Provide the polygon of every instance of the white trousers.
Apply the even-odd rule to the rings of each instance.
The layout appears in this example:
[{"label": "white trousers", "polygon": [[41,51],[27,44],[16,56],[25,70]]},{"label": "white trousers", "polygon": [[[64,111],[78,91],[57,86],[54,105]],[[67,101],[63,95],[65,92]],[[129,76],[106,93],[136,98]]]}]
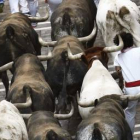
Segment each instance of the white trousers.
[{"label": "white trousers", "polygon": [[50,16],[58,6],[62,1],[63,0],[48,0],[48,4],[50,9]]},{"label": "white trousers", "polygon": [[[9,0],[10,7],[11,11],[12,14],[18,12],[20,12],[21,9],[22,14],[23,13],[28,13],[29,11],[27,0]],[[20,7],[20,11],[19,8],[19,4],[21,8]]]},{"label": "white trousers", "polygon": [[37,13],[38,9],[38,0],[28,0],[28,4],[29,10],[31,14],[31,16],[35,17]]},{"label": "white trousers", "polygon": [[138,101],[131,101],[128,103],[128,107],[125,109],[124,113],[125,111],[125,116],[128,123],[132,132],[133,135],[134,131],[135,121],[136,111],[136,107],[138,103]]},{"label": "white trousers", "polygon": [[[136,111],[136,107],[138,103],[138,101],[129,101],[128,106],[125,110],[124,112],[125,114],[126,119],[129,125],[133,135],[134,131],[135,121]],[[130,88],[124,88],[124,93],[128,95],[135,95],[140,93],[140,86],[136,87]]]},{"label": "white trousers", "polygon": [[[28,13],[30,10],[31,16],[36,16],[36,14],[38,10],[38,0],[9,0],[9,1],[11,12],[12,13],[20,12],[21,9],[22,14],[23,13]],[[19,9],[19,4],[20,5],[20,11]]]}]

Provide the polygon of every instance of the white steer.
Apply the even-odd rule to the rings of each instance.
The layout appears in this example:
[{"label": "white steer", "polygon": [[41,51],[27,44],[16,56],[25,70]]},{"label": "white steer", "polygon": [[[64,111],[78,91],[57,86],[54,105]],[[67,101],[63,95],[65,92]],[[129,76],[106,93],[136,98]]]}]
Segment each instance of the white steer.
[{"label": "white steer", "polygon": [[109,72],[103,65],[99,60],[94,60],[91,67],[86,74],[84,78],[80,94],[80,98],[78,102],[79,104],[80,105],[85,106],[84,108],[79,106],[79,112],[81,116],[84,120],[86,118],[90,115],[90,111],[94,108],[92,107],[85,107],[88,106],[97,99],[98,99],[106,95],[117,94],[117,95],[121,95],[123,94],[121,90],[115,80],[114,80]]},{"label": "white steer", "polygon": [[115,35],[123,31],[132,33],[134,40],[135,45],[139,47],[140,45],[140,12],[138,7],[135,3],[130,0],[100,0],[97,11],[96,20],[98,27],[102,34],[104,42],[105,42],[106,46],[111,46],[114,44],[113,41]]},{"label": "white steer", "polygon": [[12,104],[11,103],[4,100],[0,102],[0,140],[28,140],[28,136],[26,128],[24,121],[19,112],[17,108]]}]

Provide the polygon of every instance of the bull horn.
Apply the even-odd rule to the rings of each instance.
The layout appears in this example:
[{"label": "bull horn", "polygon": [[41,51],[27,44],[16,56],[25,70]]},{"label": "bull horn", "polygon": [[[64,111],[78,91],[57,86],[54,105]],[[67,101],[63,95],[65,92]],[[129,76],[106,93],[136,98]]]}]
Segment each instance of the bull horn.
[{"label": "bull horn", "polygon": [[9,63],[4,65],[0,67],[0,72],[7,71],[5,70],[11,69],[14,62],[12,61],[13,62],[9,62]]},{"label": "bull horn", "polygon": [[58,41],[45,42],[40,36],[38,39],[40,44],[45,47],[50,46],[50,47],[54,47],[57,42]]},{"label": "bull horn", "polygon": [[71,110],[69,114],[54,114],[54,117],[60,120],[62,120],[69,119],[74,113],[74,107],[72,103],[71,104]]},{"label": "bull horn", "polygon": [[92,39],[94,39],[92,38],[96,35],[97,27],[96,22],[94,22],[94,27],[90,35],[89,35],[85,37],[78,38],[79,41],[82,42],[86,42]]},{"label": "bull horn", "polygon": [[29,119],[29,117],[33,114],[21,114],[22,118],[25,119]]},{"label": "bull horn", "polygon": [[67,46],[68,45],[67,49],[68,53],[68,57],[71,61],[72,60],[80,59],[83,54],[84,56],[84,52],[77,54],[73,55],[70,49],[70,44],[68,42]]},{"label": "bull horn", "polygon": [[48,45],[48,55],[42,55],[36,56],[41,60],[39,61],[44,61],[52,58],[53,56],[51,51]]},{"label": "bull horn", "polygon": [[25,88],[26,96],[26,102],[24,103],[13,103],[18,109],[27,108],[31,106],[32,104],[32,100],[30,94],[31,88],[30,87],[25,85],[23,88],[23,92]]},{"label": "bull horn", "polygon": [[106,47],[103,49],[103,51],[108,52],[115,52],[121,50],[124,46],[124,44],[121,37],[119,36],[121,35],[118,35],[119,41],[119,45],[118,46]]},{"label": "bull horn", "polygon": [[139,94],[133,95],[122,95],[120,96],[121,100],[129,99],[128,100],[130,101],[134,101],[140,99],[140,92]]},{"label": "bull horn", "polygon": [[[94,37],[96,33],[97,27],[96,23],[93,24],[95,25],[90,35],[85,37],[78,38],[79,41],[82,42],[86,42],[90,40]],[[43,41],[43,40],[40,36],[38,39],[41,45],[45,47],[47,46],[54,47],[57,42],[58,41],[53,41],[49,42]]]},{"label": "bull horn", "polygon": [[84,108],[89,107],[93,107],[94,105],[94,101],[89,102],[87,103],[88,102],[82,103],[79,98],[79,93],[77,91],[77,99],[78,105]]},{"label": "bull horn", "polygon": [[31,22],[41,22],[46,21],[49,17],[49,12],[47,8],[46,9],[46,15],[43,17],[27,17],[29,18]]}]

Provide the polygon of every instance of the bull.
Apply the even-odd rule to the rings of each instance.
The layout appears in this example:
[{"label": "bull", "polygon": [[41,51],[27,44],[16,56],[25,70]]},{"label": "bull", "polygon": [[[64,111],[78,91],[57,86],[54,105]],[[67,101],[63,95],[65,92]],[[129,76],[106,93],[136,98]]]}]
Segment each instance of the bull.
[{"label": "bull", "polygon": [[84,52],[84,48],[83,46],[75,37],[71,36],[66,36],[68,37],[63,37],[62,39],[58,40],[57,44],[55,46],[53,52],[52,50],[53,57],[47,61],[47,65],[46,76],[47,81],[52,89],[55,96],[56,97],[58,98],[58,106],[57,110],[58,112],[61,108],[63,110],[67,103],[67,97],[71,95],[75,95],[77,90],[80,89],[84,76],[87,71],[87,66],[83,61],[79,60],[71,60],[71,57],[67,55],[68,45],[69,45],[73,53],[79,53]]},{"label": "bull", "polygon": [[[38,111],[34,112],[31,116],[29,115],[23,116],[27,118],[29,117],[29,118],[28,122],[27,127],[29,138],[31,140],[37,140],[35,139],[40,140],[71,140],[71,136],[70,135],[67,131],[62,128],[61,127],[58,120],[56,119],[62,119],[61,117],[56,115],[55,113],[55,116],[52,112],[46,111]],[[37,129],[38,128],[40,129]]]},{"label": "bull", "polygon": [[[41,46],[38,39],[38,35],[32,27],[31,25],[31,21],[42,21],[47,20],[49,16],[48,13],[47,13],[45,17],[42,18],[30,17],[31,19],[28,18],[28,17],[21,13],[17,13],[7,16],[1,24],[0,29],[1,34],[0,35],[0,66],[1,66],[14,60],[20,56],[25,53],[29,53],[39,55],[41,54]],[[1,73],[0,74],[0,78],[2,78],[2,80],[6,89],[6,93],[8,93],[9,86],[9,82],[6,71]]]},{"label": "bull", "polygon": [[52,56],[50,51],[49,54],[45,56],[38,56],[38,57],[32,54],[24,54],[18,58],[15,62],[11,62],[5,65],[0,68],[0,72],[4,71],[12,67],[13,65],[13,76],[11,82],[11,86],[8,93],[7,100],[11,102],[19,109],[21,113],[30,113],[34,111],[41,110],[46,110],[51,111],[53,112],[55,108],[55,104],[53,92],[48,84],[45,79],[45,70],[40,60],[44,60]]},{"label": "bull", "polygon": [[[120,42],[118,46],[114,46],[102,48],[102,51],[100,49],[100,51],[98,50],[96,53],[96,49],[92,49],[95,51],[95,55],[91,58],[86,60],[90,63],[88,64],[92,63],[92,65],[86,74],[84,78],[83,83],[81,89],[80,96],[80,100],[78,101],[79,105],[84,106],[88,105],[89,104],[96,99],[97,99],[105,95],[112,94],[122,94],[122,92],[118,85],[111,75],[108,71],[98,59],[101,58],[103,62],[107,62],[108,58],[106,61],[106,56],[103,55],[103,57],[99,56],[99,54],[104,54],[105,54],[104,52],[109,52],[116,51],[123,48],[123,42],[121,38],[119,36],[119,40]],[[90,110],[93,108],[85,108],[79,107],[79,111],[82,118],[87,118],[90,114]],[[72,52],[68,52],[70,53],[72,58],[80,58],[80,57],[85,54],[83,53],[73,55]],[[89,54],[87,50],[86,53],[89,55],[85,55],[85,57],[88,56],[87,59],[91,54],[93,55],[94,53],[89,51]],[[97,52],[99,53],[97,55]],[[91,61],[88,60],[92,59],[91,60]],[[100,53],[99,52],[101,52],[103,53]],[[107,64],[106,65],[107,67]]]},{"label": "bull", "polygon": [[[51,32],[51,37],[53,41],[57,40],[65,36],[70,35],[77,37],[83,37],[88,36],[91,32],[95,25],[94,23],[96,15],[97,9],[95,5],[93,0],[72,0],[64,0],[53,13],[51,17],[51,25],[52,29]],[[94,36],[94,37],[90,44],[92,45],[94,41],[96,36]]]},{"label": "bull", "polygon": [[92,65],[92,62],[96,59],[100,60],[103,65],[107,68],[108,68],[108,63],[109,57],[108,56],[108,52],[107,52],[105,47],[101,47],[95,46],[93,47],[88,49],[84,51],[84,53],[81,57],[84,62],[88,65],[88,68],[89,70]]},{"label": "bull", "polygon": [[[96,59],[100,60],[101,63],[108,69],[109,56],[108,55],[109,52],[113,52],[118,50],[121,48],[117,48],[117,50],[114,50],[114,48],[110,49],[112,48],[108,49],[108,47],[94,46],[94,47],[87,49],[83,52],[86,53],[81,56],[83,61],[88,65],[88,68],[89,70],[92,65],[92,62]],[[116,72],[112,72],[114,73],[111,73],[112,77],[116,80],[117,79],[119,79],[119,85],[122,90],[123,88],[123,78],[121,74]]]},{"label": "bull", "polygon": [[[81,89],[80,96],[80,100],[78,102],[79,105],[84,106],[88,106],[88,104],[92,104],[90,103],[94,101],[94,100],[106,95],[114,94],[121,95],[123,94],[120,88],[116,82],[108,71],[102,64],[99,60],[94,60],[92,64],[92,66],[88,71],[84,78],[83,83]],[[93,107],[89,107],[85,108],[79,106],[79,111],[82,118],[86,118],[90,115],[90,111],[91,111]],[[89,80],[90,77],[90,82]]]},{"label": "bull", "polygon": [[127,122],[126,122],[124,113],[123,109],[127,107],[128,103],[128,99],[126,97],[123,101],[120,96],[121,95],[110,95],[102,97],[98,100],[98,98],[95,102],[95,108],[91,110],[91,114],[88,118],[83,120],[78,127],[77,134],[77,140],[119,140],[133,140],[132,133],[130,128]]},{"label": "bull", "polygon": [[11,103],[4,100],[0,102],[0,130],[1,130],[0,133],[0,139],[7,140],[11,139],[12,140],[28,140],[28,136],[26,127],[24,121],[17,108]]},{"label": "bull", "polygon": [[96,25],[93,29],[91,34],[87,37],[82,37],[77,39],[73,36],[67,36],[60,39],[56,42],[57,41],[49,42],[44,42],[40,37],[40,42],[41,42],[43,46],[52,45],[50,46],[55,46],[52,53],[53,55],[53,57],[52,58],[48,60],[47,64],[46,77],[47,81],[51,87],[56,98],[57,97],[59,101],[57,112],[61,108],[65,107],[67,95],[74,95],[76,92],[76,90],[80,88],[84,76],[87,71],[87,67],[85,63],[81,61],[77,60],[75,61],[71,61],[73,60],[70,55],[68,57],[67,54],[68,46],[70,46],[72,50],[73,53],[82,53],[84,50],[84,46],[79,42],[85,42],[91,39],[95,36],[97,28]]},{"label": "bull", "polygon": [[[134,42],[135,46],[140,46],[140,41],[139,36],[140,38],[140,18],[139,9],[137,5],[133,2],[130,0],[121,1],[123,0],[112,0],[114,1],[107,0],[100,0],[98,7],[97,12],[96,20],[98,27],[102,34],[104,42],[105,42],[106,46],[111,46],[114,44],[113,41],[116,34],[118,34],[123,31],[128,32],[129,32],[133,35],[134,39]],[[114,53],[113,56],[114,58],[114,55],[117,53]]]}]

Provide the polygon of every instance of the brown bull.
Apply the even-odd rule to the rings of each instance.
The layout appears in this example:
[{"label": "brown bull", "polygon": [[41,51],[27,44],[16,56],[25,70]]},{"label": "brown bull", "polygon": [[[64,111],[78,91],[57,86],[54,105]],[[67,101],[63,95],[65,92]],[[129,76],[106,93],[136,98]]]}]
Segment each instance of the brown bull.
[{"label": "brown bull", "polygon": [[[110,47],[95,47],[97,46],[88,49],[83,52],[85,53],[81,53],[76,55],[72,55],[72,54],[69,49],[69,56],[70,54],[72,59],[77,59],[82,58],[82,59],[88,66],[88,68],[90,68],[92,64],[92,62],[96,59],[100,60],[103,65],[108,69],[108,62],[109,60],[108,53],[113,52],[120,50],[123,46],[123,42],[121,41],[119,46],[118,47],[114,46]],[[123,86],[123,79],[121,75],[121,74],[115,72],[113,73],[112,74],[113,78],[115,79],[119,79],[119,84],[122,90]]]}]

